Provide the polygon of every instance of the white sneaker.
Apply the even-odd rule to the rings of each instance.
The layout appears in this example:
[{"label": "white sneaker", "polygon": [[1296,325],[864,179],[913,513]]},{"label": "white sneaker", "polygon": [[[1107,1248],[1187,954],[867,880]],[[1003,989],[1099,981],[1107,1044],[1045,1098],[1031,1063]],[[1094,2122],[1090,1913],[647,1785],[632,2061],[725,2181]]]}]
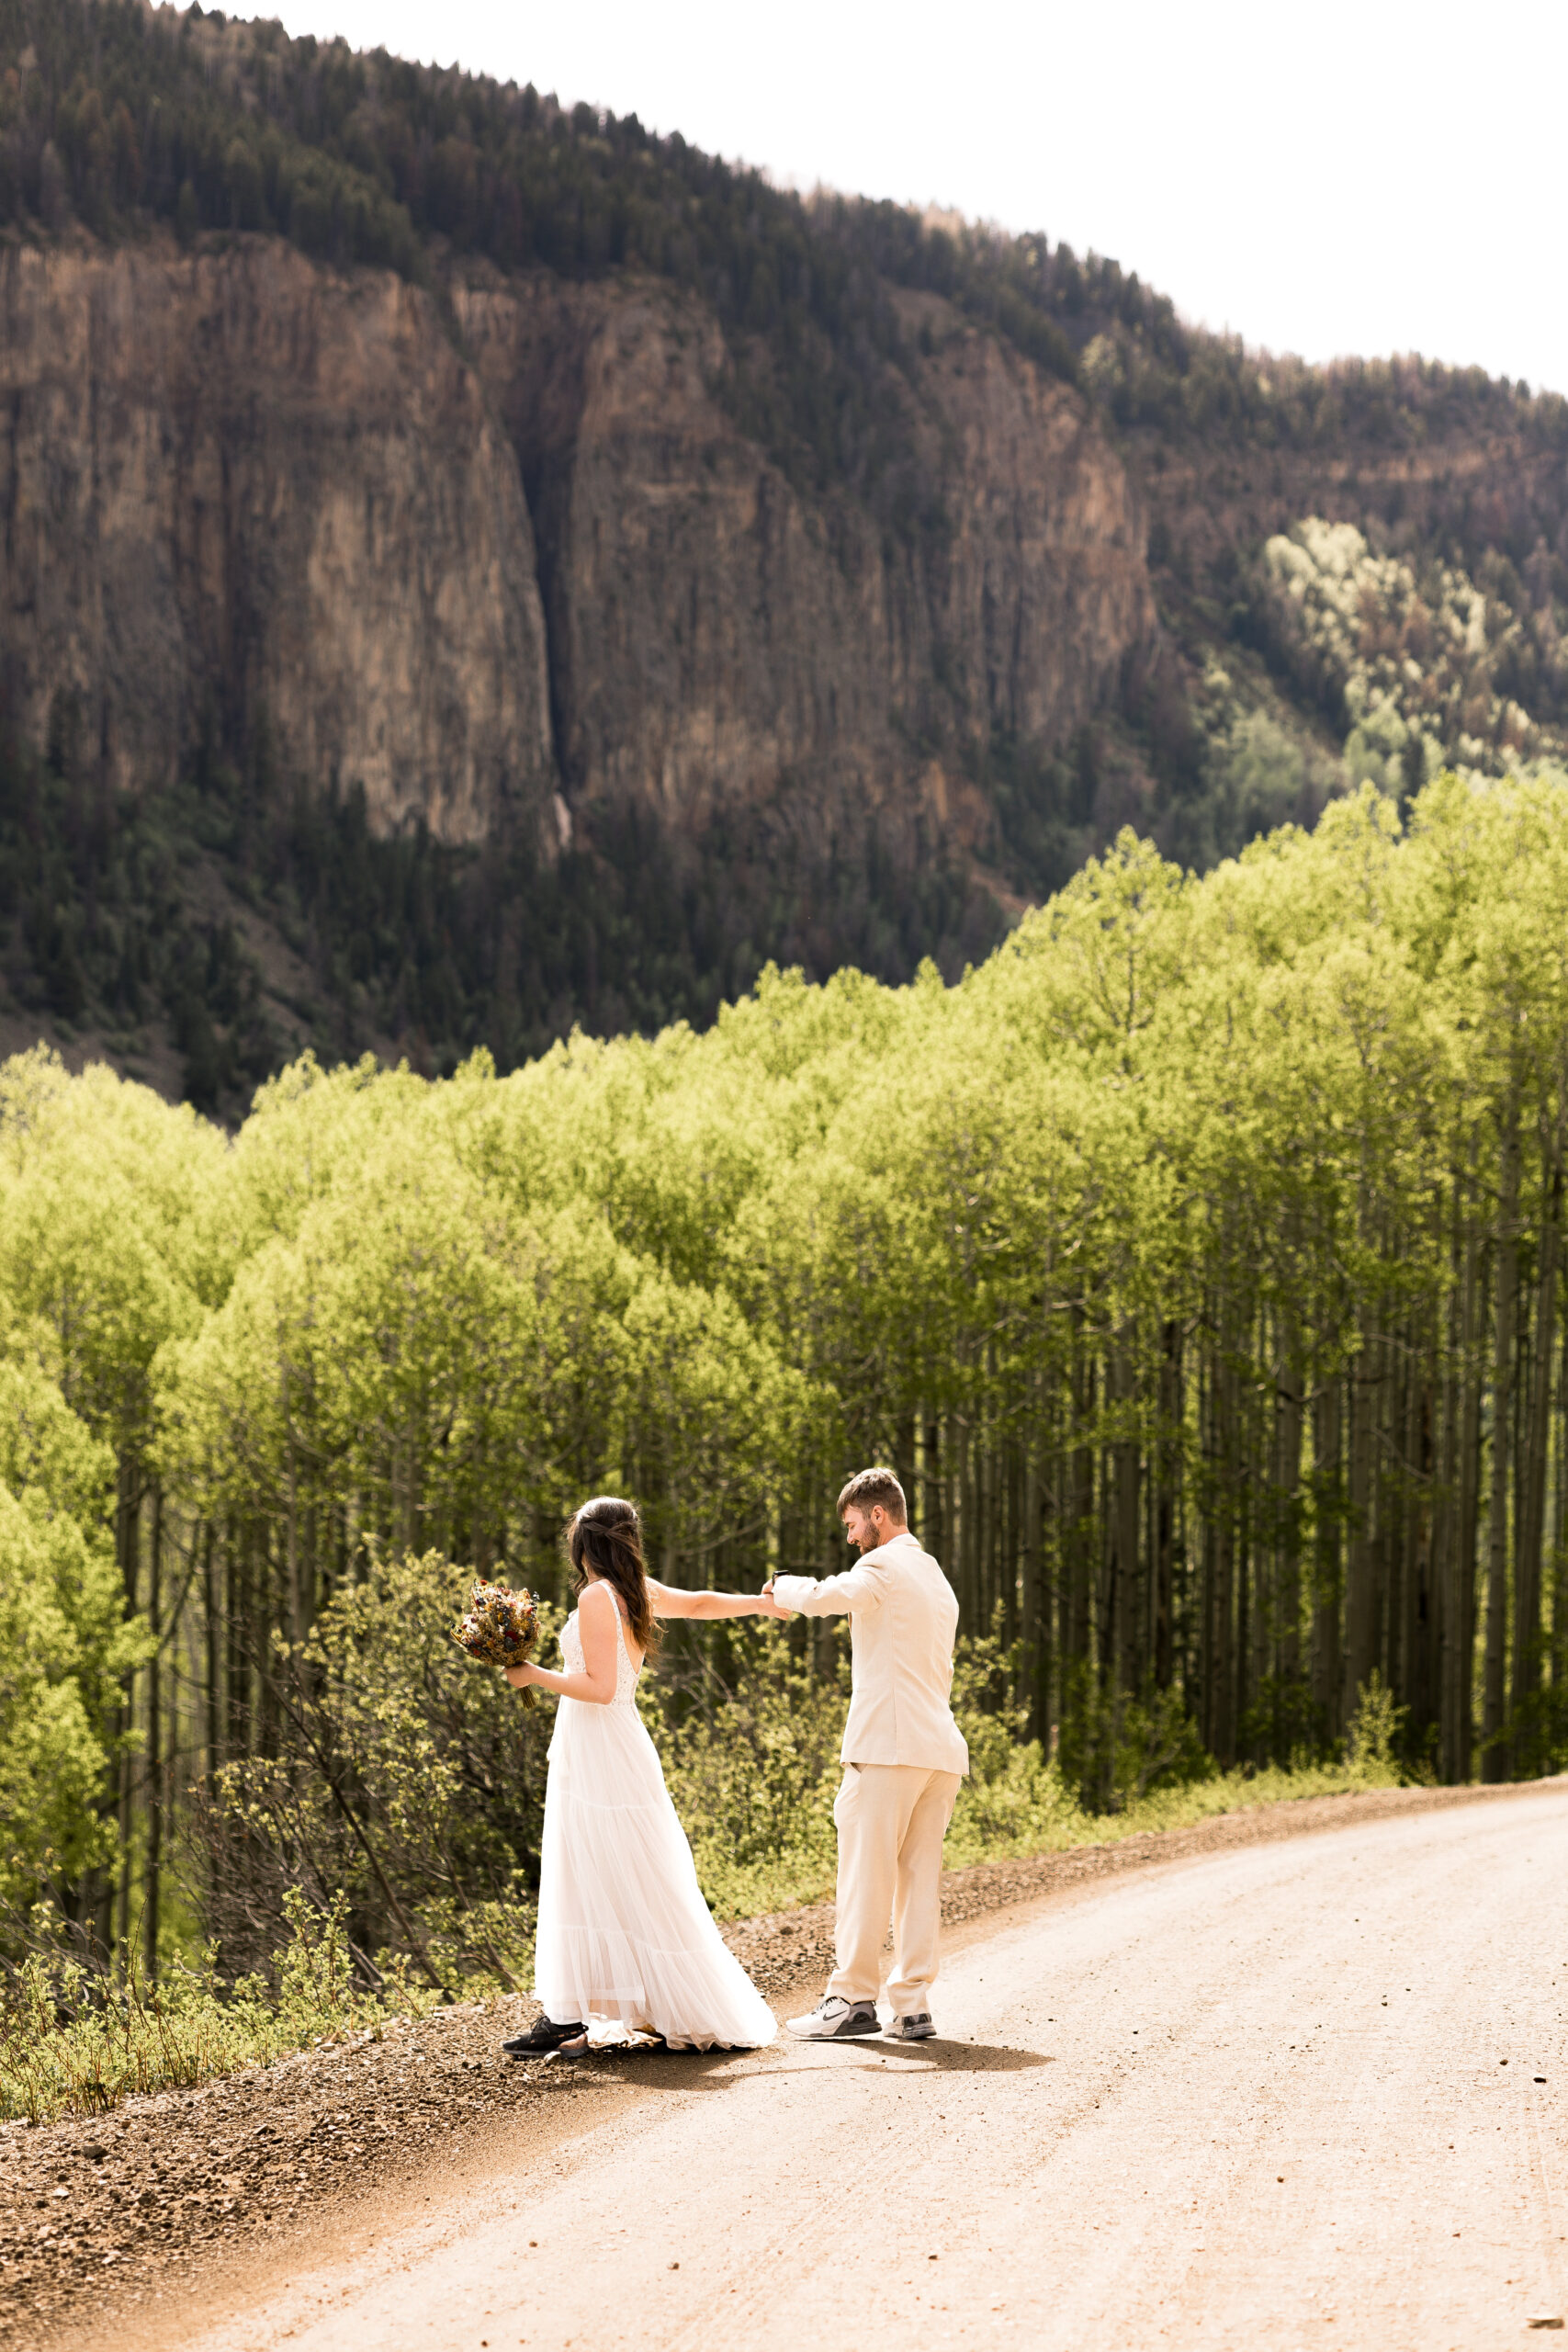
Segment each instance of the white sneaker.
[{"label": "white sneaker", "polygon": [[786,2021],[787,2030],[797,2039],[829,2040],[875,2034],[881,2030],[875,2006],[870,2002],[850,2003],[838,1996],[828,1996],[807,2015]]},{"label": "white sneaker", "polygon": [[888,2037],[912,2042],[935,2037],[936,2030],[929,2011],[896,2017],[887,2029]]}]

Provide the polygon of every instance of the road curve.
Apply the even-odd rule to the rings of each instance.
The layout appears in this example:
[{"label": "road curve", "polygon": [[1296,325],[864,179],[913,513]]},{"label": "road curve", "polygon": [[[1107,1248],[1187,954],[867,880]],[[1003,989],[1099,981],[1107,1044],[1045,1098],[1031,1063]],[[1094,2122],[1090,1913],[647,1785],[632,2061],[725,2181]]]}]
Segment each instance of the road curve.
[{"label": "road curve", "polygon": [[920,2048],[782,2046],[734,2061],[648,2060],[669,2088],[494,2183],[485,2201],[399,2225],[368,2254],[318,2266],[182,2343],[207,2352],[915,2352],[949,2344],[1067,2352],[1120,2347],[1489,2352],[1568,2313],[1568,1789],[1551,1787],[1493,1804],[1383,1821],[1165,1867],[1013,1914],[953,1955],[937,1991],[942,2040]]}]

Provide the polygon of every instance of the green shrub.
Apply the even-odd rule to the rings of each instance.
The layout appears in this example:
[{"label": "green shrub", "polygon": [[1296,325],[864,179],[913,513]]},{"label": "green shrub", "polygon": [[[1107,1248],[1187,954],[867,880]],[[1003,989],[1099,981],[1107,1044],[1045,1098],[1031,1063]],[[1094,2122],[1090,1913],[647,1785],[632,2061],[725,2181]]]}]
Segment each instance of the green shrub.
[{"label": "green shrub", "polygon": [[831,1810],[839,1776],[838,1756],[849,1696],[847,1645],[841,1638],[816,1645],[827,1667],[798,1659],[777,1633],[739,1623],[729,1635],[728,1679],[709,1658],[699,1663],[687,1684],[643,1681],[643,1713],[660,1751],[671,1796],[690,1836],[701,1882],[715,1912],[725,1917],[750,1916],[825,1896],[833,1887],[835,1844]]},{"label": "green shrub", "polygon": [[[1024,1711],[1010,1700],[1018,1661],[998,1638],[961,1641],[955,1661],[953,1704],[971,1753],[944,1849],[949,1868],[1014,1859],[1177,1828],[1252,1805],[1397,1784],[1398,1723],[1373,1684],[1363,1692],[1345,1761],[1300,1758],[1289,1769],[1220,1772],[1174,1692],[1115,1702],[1096,1685],[1077,1694],[1072,1738],[1063,1737],[1068,1769],[1025,1737]],[[668,1693],[645,1686],[643,1710],[662,1756],[671,1793],[691,1838],[703,1890],[720,1918],[747,1917],[831,1896],[837,1856],[831,1810],[840,1778],[839,1750],[849,1692],[847,1630],[837,1626],[802,1660],[765,1628],[745,1627],[733,1639],[726,1675],[709,1660],[680,1692],[681,1718],[667,1715]],[[1102,1763],[1107,1769],[1104,1804],[1094,1797]]]},{"label": "green shrub", "polygon": [[[364,1580],[340,1588],[302,1645],[276,1644],[268,1664],[293,1740],[287,1757],[249,1756],[220,1767],[191,1814],[187,1837],[204,1917],[218,1937],[226,1971],[265,1969],[301,1898],[338,1918],[362,1988],[376,1989],[405,1972],[435,1994],[467,1984],[515,1991],[532,1979],[533,1899],[550,1712],[522,1707],[499,1673],[479,1668],[453,1643],[450,1631],[466,1600],[471,1573],[437,1553],[371,1557]],[[547,1603],[541,1613],[546,1655],[556,1619]]]}]

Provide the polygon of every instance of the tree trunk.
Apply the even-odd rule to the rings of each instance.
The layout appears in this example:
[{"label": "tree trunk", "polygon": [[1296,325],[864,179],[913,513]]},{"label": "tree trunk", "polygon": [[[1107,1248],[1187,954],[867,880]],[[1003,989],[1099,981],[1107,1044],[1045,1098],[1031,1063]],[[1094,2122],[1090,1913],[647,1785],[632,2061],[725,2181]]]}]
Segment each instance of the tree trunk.
[{"label": "tree trunk", "polygon": [[1519,1153],[1517,1114],[1511,1109],[1504,1128],[1501,1148],[1501,1178],[1495,1238],[1495,1283],[1492,1415],[1493,1437],[1489,1513],[1482,1769],[1483,1781],[1496,1781],[1507,1777],[1505,1749],[1510,1443],[1513,1407],[1514,1329],[1517,1277],[1517,1213]]},{"label": "tree trunk", "polygon": [[899,1416],[896,1425],[893,1464],[897,1476],[905,1490],[908,1510],[912,1520],[917,1508],[916,1476],[916,1441],[915,1421],[912,1414]]},{"label": "tree trunk", "polygon": [[1044,1527],[1045,1486],[1039,1472],[1043,1434],[1036,1430],[1025,1452],[1022,1543],[1022,1577],[1025,1615],[1024,1634],[1029,1693],[1028,1736],[1038,1741],[1048,1755],[1051,1744],[1052,1716],[1053,1614]]},{"label": "tree trunk", "polygon": [[220,1760],[221,1693],[220,1663],[221,1651],[215,1570],[215,1532],[209,1521],[201,1529],[202,1562],[202,1629],[205,1655],[205,1668],[203,1698],[205,1713],[205,1773],[209,1782]]},{"label": "tree trunk", "polygon": [[146,1820],[145,1874],[143,1921],[145,1973],[150,1982],[157,1979],[164,1816],[163,1791],[162,1621],[163,1491],[160,1484],[152,1488],[149,1553],[147,1617],[153,1645],[147,1668],[146,1737],[144,1777]]},{"label": "tree trunk", "polygon": [[248,1752],[252,1714],[250,1663],[246,1653],[246,1633],[250,1620],[245,1553],[246,1532],[243,1524],[231,1518],[226,1522],[225,1556],[226,1607],[224,1626],[226,1656],[224,1749],[225,1760],[239,1758]]},{"label": "tree trunk", "polygon": [[1540,1703],[1541,1658],[1540,1614],[1556,1305],[1559,1268],[1562,1176],[1560,1167],[1551,1170],[1545,1189],[1544,1212],[1539,1247],[1529,1419],[1525,1434],[1520,1516],[1516,1536],[1516,1600],[1511,1706],[1516,1730],[1515,1773],[1521,1776],[1540,1770]]},{"label": "tree trunk", "polygon": [[1427,1753],[1438,1719],[1437,1657],[1437,1610],[1434,1576],[1432,1495],[1437,1475],[1438,1405],[1435,1345],[1427,1333],[1427,1344],[1412,1354],[1404,1572],[1404,1688],[1401,1695],[1410,1710],[1409,1724],[1419,1752]]},{"label": "tree trunk", "polygon": [[958,1514],[959,1549],[962,1565],[961,1602],[964,1624],[973,1634],[986,1632],[981,1589],[981,1513],[979,1491],[980,1452],[979,1440],[972,1416],[967,1410],[958,1424]]},{"label": "tree trunk", "polygon": [[1378,1665],[1379,1600],[1373,1501],[1377,1422],[1381,1401],[1382,1348],[1370,1334],[1366,1314],[1360,1317],[1361,1346],[1350,1365],[1350,1403],[1348,1570],[1346,1582],[1344,1675],[1341,1702],[1342,1722],[1349,1723],[1361,1690]]},{"label": "tree trunk", "polygon": [[[128,1616],[139,1607],[139,1570],[141,1488],[139,1469],[128,1457],[119,1462],[117,1495],[117,1543]],[[122,1746],[118,1759],[118,1871],[115,1940],[120,1951],[128,1953],[131,1928],[131,1877],[133,1855],[133,1792],[132,1758],[129,1747]],[[123,1705],[117,1711],[117,1729],[122,1740],[135,1723],[135,1678],[128,1677]]]},{"label": "tree trunk", "polygon": [[1552,1564],[1551,1735],[1552,1753],[1560,1753],[1568,1736],[1568,1326],[1564,1326],[1559,1371],[1558,1419],[1555,1448],[1551,1555]]},{"label": "tree trunk", "polygon": [[1112,1617],[1115,1628],[1117,1684],[1122,1691],[1136,1692],[1142,1680],[1139,1544],[1141,1509],[1141,1455],[1137,1434],[1131,1422],[1135,1409],[1136,1385],[1132,1331],[1122,1330],[1112,1354],[1110,1368],[1120,1425],[1113,1449],[1114,1501]]},{"label": "tree trunk", "polygon": [[1085,1350],[1080,1367],[1077,1405],[1078,1440],[1073,1458],[1071,1601],[1072,1616],[1068,1655],[1086,1668],[1092,1663],[1093,1601],[1093,1566],[1095,1555],[1095,1514],[1094,1449],[1089,1440],[1096,1402],[1096,1368],[1093,1354]]},{"label": "tree trunk", "polygon": [[1279,1557],[1275,1654],[1275,1673],[1286,1691],[1300,1680],[1302,1617],[1300,1502],[1304,1419],[1303,1385],[1299,1359],[1299,1348],[1292,1331],[1288,1337],[1277,1403],[1275,1510],[1277,1517]]},{"label": "tree trunk", "polygon": [[932,1418],[925,1422],[921,1471],[922,1543],[931,1555],[952,1567],[942,1487],[942,1463],[940,1421]]},{"label": "tree trunk", "polygon": [[1452,1633],[1445,1651],[1445,1682],[1452,1745],[1446,1752],[1449,1759],[1448,1776],[1454,1783],[1469,1780],[1474,1761],[1473,1700],[1477,1547],[1479,1532],[1482,1454],[1483,1329],[1487,1308],[1480,1234],[1472,1224],[1467,1232],[1461,1300],[1461,1405],[1459,1421],[1459,1490],[1450,1608],[1444,1614]]},{"label": "tree trunk", "polygon": [[1153,1581],[1152,1645],[1154,1677],[1157,1689],[1169,1690],[1174,1679],[1174,1583],[1181,1419],[1180,1326],[1170,1318],[1162,1327],[1157,1453],[1151,1568]]},{"label": "tree trunk", "polygon": [[1342,1732],[1340,1643],[1342,1481],[1341,1457],[1343,1376],[1336,1373],[1322,1383],[1314,1400],[1313,1423],[1314,1455],[1314,1577],[1313,1634],[1313,1697],[1326,1738],[1335,1742]]},{"label": "tree trunk", "polygon": [[1378,1527],[1378,1561],[1379,1629],[1373,1653],[1382,1660],[1385,1684],[1403,1701],[1406,1657],[1403,1611],[1407,1589],[1405,1552],[1410,1521],[1407,1466],[1413,1455],[1412,1419],[1414,1384],[1410,1339],[1404,1332],[1385,1348],[1379,1439],[1374,1460],[1374,1489]]},{"label": "tree trunk", "polygon": [[1213,1531],[1211,1553],[1211,1594],[1209,1607],[1212,1751],[1224,1768],[1229,1769],[1235,1761],[1235,1454],[1232,1368],[1222,1354],[1217,1354],[1213,1373]]}]

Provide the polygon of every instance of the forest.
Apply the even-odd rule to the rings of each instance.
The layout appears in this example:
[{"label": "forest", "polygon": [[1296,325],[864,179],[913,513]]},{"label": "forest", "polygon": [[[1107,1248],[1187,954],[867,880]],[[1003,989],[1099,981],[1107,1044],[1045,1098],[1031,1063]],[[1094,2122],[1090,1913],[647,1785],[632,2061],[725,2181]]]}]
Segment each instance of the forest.
[{"label": "forest", "polygon": [[[1065,1817],[1126,1815],[1165,1788],[1334,1764],[1373,1726],[1389,1764],[1415,1781],[1526,1778],[1568,1758],[1568,1331],[1562,1225],[1568,1123],[1568,778],[1436,778],[1400,808],[1371,784],[1195,877],[1128,832],[950,989],[930,965],[906,988],[771,969],[705,1030],[562,1043],[503,1077],[481,1051],[448,1078],[303,1058],[264,1085],[234,1135],[97,1066],[76,1078],[39,1049],[0,1071],[0,1896],[12,1961],[46,1931],[166,1968],[207,1938],[228,1977],[269,1964],[302,1901],[341,1921],[363,1982],[521,1981],[548,1723],[458,1656],[448,1632],[469,1572],[502,1570],[562,1605],[561,1522],[586,1493],[615,1488],[638,1499],[658,1574],[682,1585],[753,1586],[777,1566],[829,1572],[842,1555],[831,1504],[847,1467],[890,1461],[963,1604],[959,1697],[976,1762],[953,1835],[965,1855],[1046,1843]],[[646,1700],[713,1899],[729,1909],[818,1884],[843,1669],[836,1635],[796,1625],[670,1643]]]},{"label": "forest", "polygon": [[[506,1071],[581,1024],[596,1034],[653,1033],[674,1019],[707,1026],[726,997],[745,991],[769,960],[826,975],[841,959],[885,979],[908,979],[927,953],[953,978],[995,945],[1006,925],[993,899],[953,856],[932,855],[885,889],[890,864],[874,815],[778,853],[766,808],[725,815],[695,851],[636,807],[601,816],[592,840],[547,863],[531,837],[502,836],[483,852],[441,844],[422,826],[385,837],[371,830],[362,790],[319,793],[257,761],[243,775],[203,743],[174,788],[131,797],[108,792],[67,736],[40,752],[6,727],[0,711],[0,975],[17,1002],[69,1037],[96,1023],[119,1067],[133,1067],[151,1030],[164,1023],[178,1060],[173,1091],[208,1114],[235,1120],[257,1083],[290,1057],[289,1031],[331,1062],[395,1042],[424,1075],[447,1074],[481,1045]],[[286,1006],[264,993],[257,958],[235,919],[248,910],[287,946],[298,978]],[[217,876],[227,918],[192,903],[191,871]]]}]

